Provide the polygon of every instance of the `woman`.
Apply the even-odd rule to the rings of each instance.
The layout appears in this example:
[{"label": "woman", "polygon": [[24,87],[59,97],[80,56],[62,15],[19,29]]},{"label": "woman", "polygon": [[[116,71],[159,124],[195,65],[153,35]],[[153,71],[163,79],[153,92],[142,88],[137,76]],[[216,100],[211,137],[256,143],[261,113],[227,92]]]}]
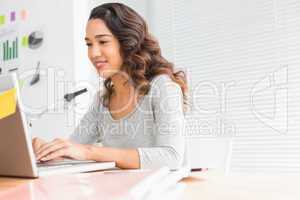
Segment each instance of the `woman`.
[{"label": "woman", "polygon": [[[105,89],[104,94],[97,93],[92,104],[69,139],[56,139],[48,143],[38,138],[33,138],[33,145],[37,160],[44,161],[65,157],[78,160],[115,161],[117,167],[129,169],[140,168],[151,168],[166,165],[172,169],[176,169],[182,166],[185,155],[184,128],[184,107],[186,103],[186,96],[187,88],[185,74],[181,71],[175,73],[172,64],[162,57],[159,45],[149,33],[147,26],[143,18],[130,8],[120,3],[107,3],[94,8],[91,12],[86,28],[86,43],[88,47],[88,55],[99,75],[105,79],[104,83]],[[97,142],[101,142],[103,146],[93,145]]]}]

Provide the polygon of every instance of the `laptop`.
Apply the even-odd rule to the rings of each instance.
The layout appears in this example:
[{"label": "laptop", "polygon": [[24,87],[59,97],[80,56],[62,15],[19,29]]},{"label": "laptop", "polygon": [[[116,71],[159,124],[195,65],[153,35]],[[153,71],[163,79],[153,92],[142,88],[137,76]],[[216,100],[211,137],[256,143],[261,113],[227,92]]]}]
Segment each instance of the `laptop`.
[{"label": "laptop", "polygon": [[22,104],[20,100],[20,93],[18,83],[17,75],[14,73],[0,76],[0,176],[10,176],[21,177],[38,178],[36,177],[55,174],[85,172],[111,169],[115,169],[115,162],[77,161],[73,160],[53,161],[41,163],[37,162],[33,151],[31,138],[28,131],[27,123],[24,112],[22,112]]}]

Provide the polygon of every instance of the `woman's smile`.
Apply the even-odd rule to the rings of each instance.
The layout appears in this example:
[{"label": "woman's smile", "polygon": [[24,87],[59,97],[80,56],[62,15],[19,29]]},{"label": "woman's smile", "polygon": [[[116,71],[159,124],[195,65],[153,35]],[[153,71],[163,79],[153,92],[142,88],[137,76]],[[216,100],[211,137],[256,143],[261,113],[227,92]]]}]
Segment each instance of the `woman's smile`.
[{"label": "woman's smile", "polygon": [[109,64],[108,63],[106,60],[102,60],[104,61],[96,61],[94,62],[94,66],[95,66],[97,70],[101,70],[102,69]]}]

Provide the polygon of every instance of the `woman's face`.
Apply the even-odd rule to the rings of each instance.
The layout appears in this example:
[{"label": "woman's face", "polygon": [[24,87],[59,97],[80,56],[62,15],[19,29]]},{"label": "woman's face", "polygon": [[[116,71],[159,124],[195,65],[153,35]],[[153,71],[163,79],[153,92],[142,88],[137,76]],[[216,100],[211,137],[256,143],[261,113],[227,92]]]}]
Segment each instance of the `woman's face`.
[{"label": "woman's face", "polygon": [[95,67],[99,75],[105,79],[109,78],[114,74],[120,71],[121,67],[123,63],[123,60],[120,53],[120,46],[119,42],[116,37],[112,34],[105,24],[103,20],[99,19],[93,19],[88,21],[86,28],[86,35],[85,40],[88,47],[88,57]]}]

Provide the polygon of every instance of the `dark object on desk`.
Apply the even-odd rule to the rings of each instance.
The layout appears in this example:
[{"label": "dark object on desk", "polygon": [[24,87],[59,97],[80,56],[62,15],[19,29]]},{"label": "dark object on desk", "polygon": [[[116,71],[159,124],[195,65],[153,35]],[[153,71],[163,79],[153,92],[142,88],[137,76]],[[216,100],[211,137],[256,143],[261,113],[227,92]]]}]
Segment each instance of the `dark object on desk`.
[{"label": "dark object on desk", "polygon": [[190,170],[192,171],[190,172],[203,171],[207,171],[209,169],[207,168],[194,168]]},{"label": "dark object on desk", "polygon": [[38,61],[35,74],[34,75],[31,81],[30,80],[30,84],[31,86],[37,83],[40,79],[40,66],[39,68],[40,64],[40,61]]},{"label": "dark object on desk", "polygon": [[18,68],[13,68],[11,69],[7,70],[10,72],[18,70]]},{"label": "dark object on desk", "polygon": [[77,91],[73,93],[69,93],[64,95],[64,99],[68,102],[72,101],[75,97],[80,95],[88,91],[87,90],[85,87],[84,89]]}]

